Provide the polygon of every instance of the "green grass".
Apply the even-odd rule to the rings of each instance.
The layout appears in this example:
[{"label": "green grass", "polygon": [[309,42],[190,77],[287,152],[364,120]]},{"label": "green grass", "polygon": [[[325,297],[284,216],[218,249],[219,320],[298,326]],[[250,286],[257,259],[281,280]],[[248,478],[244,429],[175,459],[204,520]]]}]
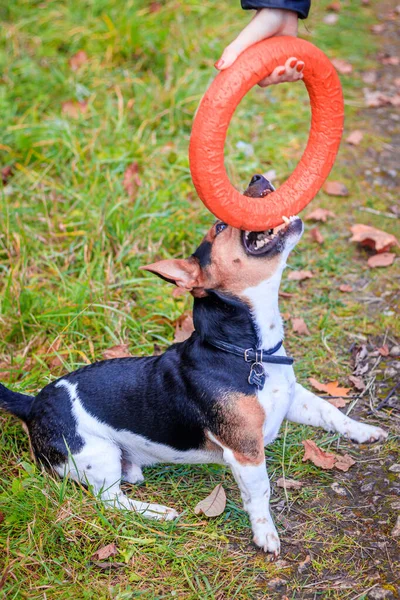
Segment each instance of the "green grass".
[{"label": "green grass", "polygon": [[[16,390],[33,393],[57,376],[100,358],[104,349],[126,341],[134,354],[150,354],[157,347],[166,348],[173,338],[174,320],[191,305],[188,297],[174,298],[168,285],[138,271],[138,266],[163,258],[189,255],[213,220],[197,198],[190,179],[187,152],[193,113],[214,72],[212,65],[248,17],[236,4],[166,0],[156,13],[142,0],[91,0],[66,2],[11,0],[0,9],[0,127],[0,167],[12,164],[15,171],[7,187],[0,189],[0,379]],[[299,514],[290,545],[281,523],[284,564],[270,562],[250,544],[250,527],[230,473],[218,466],[165,466],[146,470],[146,483],[131,492],[136,498],[168,504],[183,512],[177,523],[152,523],[133,515],[106,512],[85,489],[42,473],[31,461],[27,438],[16,419],[0,414],[0,509],[6,519],[0,525],[0,592],[11,598],[114,598],[207,598],[212,599],[278,597],[266,583],[275,576],[291,581],[285,593],[293,599],[320,589],[326,598],[347,598],[351,592],[312,586],[339,573],[352,579],[358,594],[374,584],[370,551],[361,549],[355,535],[346,535],[334,525],[341,518],[328,494],[334,475],[302,462],[301,440],[310,436],[328,448],[337,438],[291,424],[267,451],[272,480],[284,473],[307,482],[301,492],[288,492],[290,518]],[[320,226],[326,242],[318,248],[307,233],[290,261],[290,267],[311,269],[316,277],[300,285],[284,280],[283,289],[296,295],[282,301],[283,311],[305,318],[312,335],[298,338],[288,326],[287,347],[297,360],[296,372],[303,383],[310,376],[345,383],[350,370],[349,346],[363,336],[380,341],[394,335],[393,314],[362,302],[362,295],[392,293],[396,267],[371,271],[366,266],[366,252],[348,243],[350,223],[364,222],[394,233],[395,221],[357,210],[364,205],[383,211],[396,202],[393,190],[378,193],[362,179],[356,160],[369,145],[379,150],[386,140],[371,132],[356,108],[362,105],[360,70],[373,66],[374,42],[367,28],[374,22],[373,10],[354,1],[345,1],[336,26],[322,24],[326,1],[314,3],[311,17],[299,32],[331,56],[345,58],[354,65],[355,77],[342,77],[346,103],[346,132],[361,126],[366,135],[359,149],[342,148],[331,178],[344,181],[351,191],[350,199],[331,199],[321,191],[313,205],[334,209],[339,218]],[[307,141],[309,108],[306,90],[299,84],[252,90],[237,110],[226,143],[226,164],[233,182],[243,188],[254,173],[274,168],[281,183],[293,170]],[[193,506],[222,480],[229,502],[222,517],[208,521],[194,515]],[[89,562],[95,549],[112,541],[118,545],[117,570],[102,570]],[[131,200],[123,188],[124,170],[131,162],[138,162],[141,185]],[[62,114],[62,103],[69,100],[88,101],[88,111],[76,120]],[[74,73],[67,62],[79,50],[85,50],[90,61]],[[312,574],[299,575],[297,565],[311,551],[313,560]],[[249,159],[235,147],[239,140],[252,143],[255,155]],[[392,459],[398,446],[394,436],[381,452]],[[359,291],[346,296],[338,291],[340,283],[350,283]],[[339,447],[359,457],[359,450],[341,440]],[[272,506],[286,498],[277,489]],[[384,576],[386,565],[374,568]]]}]

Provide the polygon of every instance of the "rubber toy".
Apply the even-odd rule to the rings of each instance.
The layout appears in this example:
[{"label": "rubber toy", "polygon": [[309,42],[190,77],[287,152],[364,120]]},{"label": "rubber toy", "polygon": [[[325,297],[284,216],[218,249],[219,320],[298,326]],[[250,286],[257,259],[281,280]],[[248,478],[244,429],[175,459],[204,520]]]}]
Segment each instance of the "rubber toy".
[{"label": "rubber toy", "polygon": [[[192,178],[199,197],[210,211],[219,219],[237,228],[253,231],[262,231],[283,223],[282,216],[296,215],[315,197],[331,170],[338,150],[343,130],[344,112],[343,97],[339,78],[332,64],[322,51],[307,41],[287,36],[268,38],[256,44],[245,51],[232,66],[218,74],[202,99],[194,119],[189,148],[189,159]],[[235,189],[230,182],[224,166],[224,145],[229,124],[236,107],[248,91],[256,84],[286,62],[292,56],[304,62],[303,77],[311,102],[311,125],[307,146],[300,161],[291,176],[275,191],[264,198],[248,198]]]}]

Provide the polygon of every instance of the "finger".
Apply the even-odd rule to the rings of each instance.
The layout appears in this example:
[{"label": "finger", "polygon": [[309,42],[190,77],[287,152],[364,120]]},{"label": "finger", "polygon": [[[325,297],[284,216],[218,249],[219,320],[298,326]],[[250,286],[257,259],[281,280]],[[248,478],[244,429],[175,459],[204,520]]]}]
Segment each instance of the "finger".
[{"label": "finger", "polygon": [[249,47],[257,42],[274,35],[279,29],[281,25],[281,20],[279,15],[275,15],[273,10],[270,13],[269,9],[264,9],[256,13],[252,20],[242,31],[230,45],[226,47],[220,59],[215,65],[217,69],[224,70],[231,66],[242,52]]}]

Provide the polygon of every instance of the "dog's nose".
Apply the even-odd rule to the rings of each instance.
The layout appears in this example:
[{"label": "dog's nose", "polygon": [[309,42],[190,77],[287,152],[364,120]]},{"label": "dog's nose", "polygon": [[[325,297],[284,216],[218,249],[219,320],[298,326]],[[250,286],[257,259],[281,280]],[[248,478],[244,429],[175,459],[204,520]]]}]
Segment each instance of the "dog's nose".
[{"label": "dog's nose", "polygon": [[263,197],[274,191],[274,187],[266,178],[259,174],[255,174],[252,178],[247,188],[244,192],[244,195],[251,197]]}]

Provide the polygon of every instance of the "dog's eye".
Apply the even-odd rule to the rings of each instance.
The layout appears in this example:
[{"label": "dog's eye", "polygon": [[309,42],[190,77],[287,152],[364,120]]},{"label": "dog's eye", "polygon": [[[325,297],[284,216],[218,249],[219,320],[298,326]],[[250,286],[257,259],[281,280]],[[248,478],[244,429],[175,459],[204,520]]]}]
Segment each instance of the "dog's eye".
[{"label": "dog's eye", "polygon": [[216,233],[217,235],[223,231],[223,230],[227,228],[227,224],[222,222],[220,222],[216,224]]}]

